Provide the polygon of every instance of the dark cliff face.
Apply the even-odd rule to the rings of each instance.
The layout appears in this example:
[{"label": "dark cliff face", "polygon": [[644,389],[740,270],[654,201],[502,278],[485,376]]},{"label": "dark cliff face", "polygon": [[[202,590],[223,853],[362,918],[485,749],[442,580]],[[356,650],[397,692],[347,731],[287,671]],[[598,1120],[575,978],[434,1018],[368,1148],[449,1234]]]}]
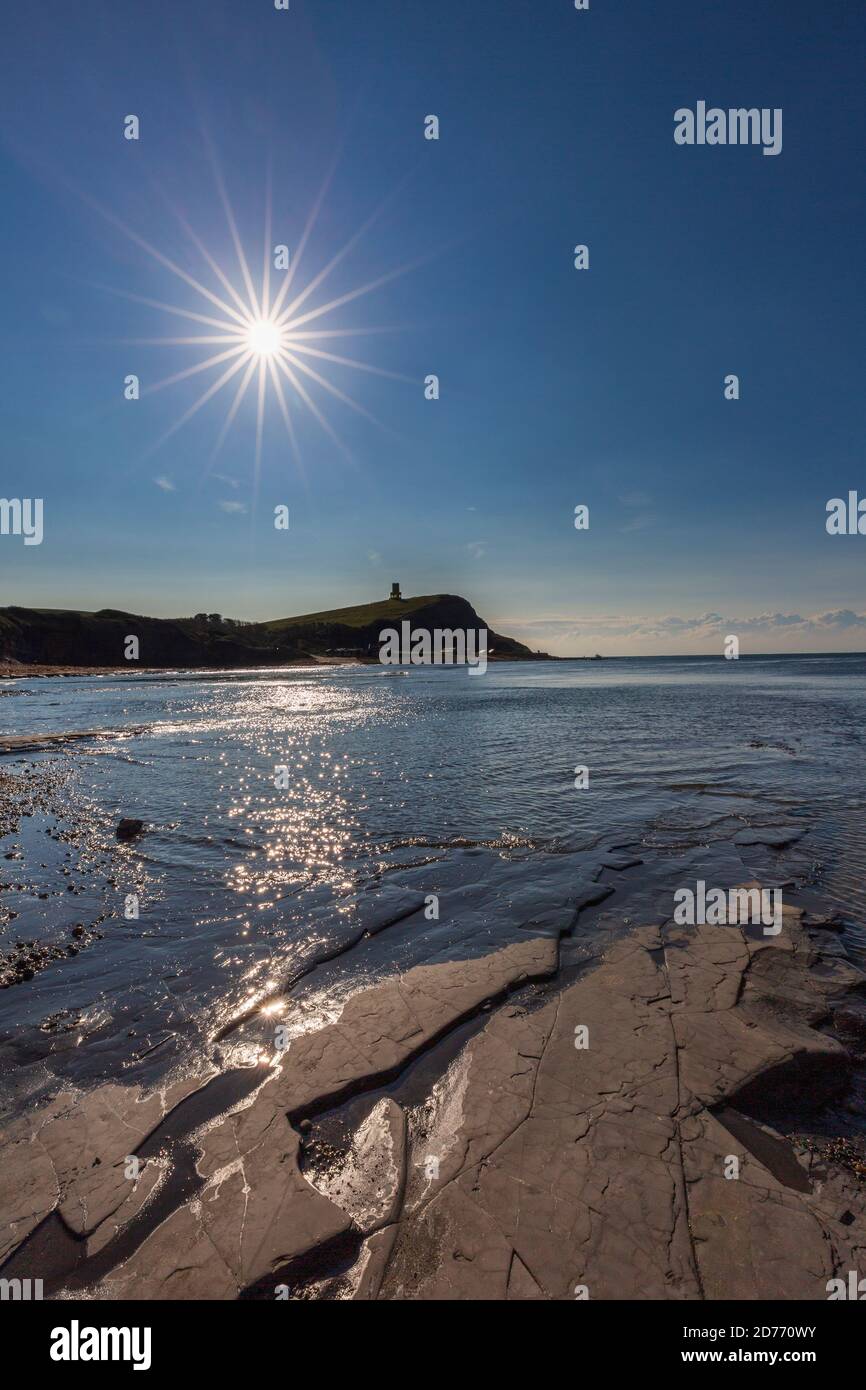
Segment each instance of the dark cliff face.
[{"label": "dark cliff face", "polygon": [[[375,661],[379,650],[381,632],[409,620],[413,629],[479,631],[487,626],[466,600],[451,594],[417,600],[393,601],[266,623],[242,623],[215,615],[175,619],[155,619],[108,609],[94,613],[14,607],[0,609],[0,658],[29,663],[94,667],[116,666],[125,664],[125,642],[130,635],[139,638],[139,666],[156,667],[224,668],[251,665],[277,665],[307,657],[347,653]],[[488,631],[487,643],[495,659],[526,659],[535,655],[520,643]]]}]

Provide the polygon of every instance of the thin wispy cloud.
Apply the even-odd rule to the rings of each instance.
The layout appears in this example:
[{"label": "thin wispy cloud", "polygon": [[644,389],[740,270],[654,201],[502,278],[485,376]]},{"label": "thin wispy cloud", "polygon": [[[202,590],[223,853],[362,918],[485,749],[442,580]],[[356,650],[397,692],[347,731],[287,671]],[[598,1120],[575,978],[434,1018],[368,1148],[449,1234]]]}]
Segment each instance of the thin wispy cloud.
[{"label": "thin wispy cloud", "polygon": [[866,631],[866,613],[848,609],[832,609],[808,614],[771,611],[746,616],[710,611],[690,616],[674,614],[651,616],[623,615],[602,615],[550,618],[527,622],[514,618],[498,618],[498,624],[535,646],[553,645],[560,654],[568,650],[580,654],[589,643],[606,642],[610,648],[631,651],[644,646],[649,650],[655,645],[666,648],[675,643],[683,652],[711,644],[720,650],[724,638],[730,634],[766,639],[772,644],[779,641],[804,649],[812,642],[845,633],[858,636]]}]

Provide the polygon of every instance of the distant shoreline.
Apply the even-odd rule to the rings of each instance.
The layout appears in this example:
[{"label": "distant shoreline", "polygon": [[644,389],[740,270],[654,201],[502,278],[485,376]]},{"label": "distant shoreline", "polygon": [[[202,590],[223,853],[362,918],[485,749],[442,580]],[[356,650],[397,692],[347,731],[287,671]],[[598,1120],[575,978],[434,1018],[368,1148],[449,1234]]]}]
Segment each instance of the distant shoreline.
[{"label": "distant shoreline", "polygon": [[[61,677],[120,676],[155,675],[179,672],[187,674],[216,672],[226,674],[248,671],[259,673],[273,672],[289,668],[382,666],[376,658],[309,655],[301,658],[292,658],[273,663],[261,664],[243,663],[233,666],[195,666],[175,664],[165,666],[145,667],[131,663],[125,666],[86,666],[0,661],[0,680]],[[500,657],[488,655],[488,663],[511,661],[522,665],[535,661],[542,662],[580,660],[594,660],[594,658],[569,658],[541,655],[528,658]]]},{"label": "distant shoreline", "polygon": [[227,673],[243,670],[265,671],[282,669],[291,666],[377,664],[364,663],[352,658],[310,658],[290,659],[279,663],[259,666],[243,665],[221,668],[176,665],[147,667],[130,664],[123,666],[96,666],[62,665],[0,661],[0,680],[11,679],[66,677],[155,675],[178,671],[186,673],[218,669]]},{"label": "distant shoreline", "polygon": [[[314,666],[377,666],[381,664],[376,658],[361,656],[332,656],[312,654],[265,664],[243,662],[232,666],[172,664],[155,666],[143,666],[136,664],[97,666],[54,664],[37,662],[29,663],[0,658],[0,681],[7,680],[60,677],[120,676],[155,675],[173,673],[193,674],[197,672],[229,674],[245,671],[266,673],[290,668],[308,668]],[[719,654],[707,653],[623,654],[608,654],[596,656],[562,656],[541,653],[525,657],[488,655],[489,664],[509,662],[522,665],[538,663],[641,661],[705,661],[717,654],[720,663],[725,659]],[[742,653],[740,661],[819,658],[829,659],[865,657],[866,651],[822,652],[803,652]]]}]

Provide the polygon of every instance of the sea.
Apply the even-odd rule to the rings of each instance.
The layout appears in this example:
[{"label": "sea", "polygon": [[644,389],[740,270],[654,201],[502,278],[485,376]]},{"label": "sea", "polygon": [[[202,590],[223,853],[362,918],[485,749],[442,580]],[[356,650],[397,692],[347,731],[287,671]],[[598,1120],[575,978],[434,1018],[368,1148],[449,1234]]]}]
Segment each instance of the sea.
[{"label": "sea", "polygon": [[[150,1085],[175,1070],[252,1064],[263,1036],[246,1025],[289,1001],[296,1031],[339,1017],[347,995],[377,979],[416,965],[496,950],[530,932],[562,936],[562,978],[591,967],[611,941],[634,925],[669,919],[677,887],[759,881],[844,924],[850,954],[866,966],[864,727],[866,655],[844,654],[491,663],[483,675],[452,667],[312,666],[270,670],[23,679],[1,684],[0,731],[34,736],[87,730],[101,736],[0,757],[0,958],[17,969],[0,995],[0,1081],[6,1106],[14,1108],[58,1081],[82,1086],[110,1078]],[[115,831],[124,816],[144,822],[141,834],[123,841]]]}]

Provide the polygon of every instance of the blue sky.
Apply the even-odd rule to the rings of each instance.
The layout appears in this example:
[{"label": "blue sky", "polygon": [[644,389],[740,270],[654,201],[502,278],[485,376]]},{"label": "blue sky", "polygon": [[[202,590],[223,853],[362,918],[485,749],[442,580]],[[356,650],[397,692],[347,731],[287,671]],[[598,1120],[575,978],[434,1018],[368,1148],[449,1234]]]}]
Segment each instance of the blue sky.
[{"label": "blue sky", "polygon": [[[866,537],[827,536],[826,501],[866,485],[863,461],[865,16],[846,0],[737,0],[713,4],[596,0],[582,13],[568,1],[293,0],[287,14],[263,0],[150,0],[146,6],[51,1],[18,10],[0,59],[4,212],[1,228],[5,412],[1,495],[44,498],[43,545],[0,536],[0,603],[266,618],[373,599],[399,578],[406,593],[464,593],[492,625],[558,653],[718,651],[727,632],[740,632],[743,651],[849,649],[866,646]],[[212,143],[256,281],[261,275],[267,167],[273,172],[273,240],[297,251],[309,212],[333,169],[321,211],[294,274],[292,299],[378,211],[378,217],[303,304],[305,312],[389,276],[305,326],[354,335],[308,343],[410,381],[305,358],[379,424],[301,377],[343,449],[286,383],[297,454],[269,388],[257,471],[255,376],[218,457],[211,458],[235,390],[230,382],[156,449],[156,443],[225,369],[223,364],[129,403],[122,398],[128,372],[149,387],[222,349],[128,341],[218,332],[138,301],[143,298],[208,315],[215,307],[120,230],[119,221],[220,297],[227,295],[172,209],[179,210],[237,289],[244,285],[208,155]],[[675,145],[673,111],[697,103],[783,108],[783,151]],[[590,270],[573,269],[574,244],[590,246]],[[575,504],[590,505],[590,530],[573,529]],[[740,376],[740,400],[723,399],[725,374]],[[289,532],[272,527],[275,505],[290,507]],[[122,138],[128,113],[141,118],[140,140]],[[426,374],[440,376],[440,400],[424,400]],[[425,115],[441,119],[440,140],[423,139]]]}]

